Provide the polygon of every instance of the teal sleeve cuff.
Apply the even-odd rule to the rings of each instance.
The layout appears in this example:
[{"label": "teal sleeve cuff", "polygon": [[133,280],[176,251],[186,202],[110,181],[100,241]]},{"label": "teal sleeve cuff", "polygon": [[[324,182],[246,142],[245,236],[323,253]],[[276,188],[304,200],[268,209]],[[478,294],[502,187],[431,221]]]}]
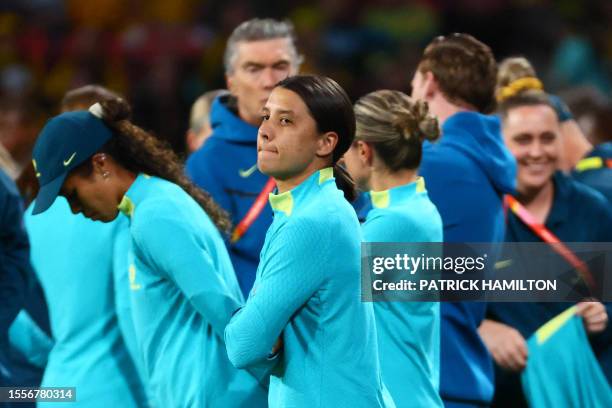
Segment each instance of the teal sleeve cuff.
[{"label": "teal sleeve cuff", "polygon": [[41,329],[38,326],[24,309],[18,315],[12,324],[9,329],[9,341],[12,347],[19,351],[30,363],[43,369],[47,363],[48,356],[53,346],[53,340]]}]

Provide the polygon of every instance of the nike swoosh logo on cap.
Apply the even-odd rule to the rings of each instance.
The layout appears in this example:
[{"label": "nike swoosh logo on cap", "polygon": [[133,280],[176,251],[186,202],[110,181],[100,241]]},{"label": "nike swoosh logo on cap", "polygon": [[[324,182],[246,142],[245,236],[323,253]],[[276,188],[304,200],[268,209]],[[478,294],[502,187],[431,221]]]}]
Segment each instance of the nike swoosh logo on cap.
[{"label": "nike swoosh logo on cap", "polygon": [[63,163],[65,167],[69,166],[71,162],[72,162],[76,155],[76,152],[74,152],[68,159],[63,161]]},{"label": "nike swoosh logo on cap", "polygon": [[32,162],[36,177],[39,178],[40,178],[41,174],[42,173],[38,172],[36,160],[34,159],[32,159]]},{"label": "nike swoosh logo on cap", "polygon": [[257,169],[257,164],[254,164],[253,166],[245,170],[239,169],[239,173],[240,177],[245,178],[247,178],[253,174]]}]

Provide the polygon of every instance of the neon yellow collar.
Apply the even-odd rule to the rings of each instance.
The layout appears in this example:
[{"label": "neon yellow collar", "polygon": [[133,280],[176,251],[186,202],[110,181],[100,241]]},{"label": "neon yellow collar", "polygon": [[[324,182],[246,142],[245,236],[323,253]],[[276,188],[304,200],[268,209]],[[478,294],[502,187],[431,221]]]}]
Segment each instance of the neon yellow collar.
[{"label": "neon yellow collar", "polygon": [[314,173],[305,180],[302,183],[291,190],[278,194],[270,193],[269,198],[270,205],[275,212],[281,212],[290,217],[294,209],[294,205],[297,197],[305,193],[309,186],[313,184],[316,179],[318,187],[330,179],[333,179],[333,167],[327,167]]},{"label": "neon yellow collar", "polygon": [[135,206],[132,200],[126,195],[124,195],[121,201],[117,207],[122,213],[131,218],[134,212]]}]

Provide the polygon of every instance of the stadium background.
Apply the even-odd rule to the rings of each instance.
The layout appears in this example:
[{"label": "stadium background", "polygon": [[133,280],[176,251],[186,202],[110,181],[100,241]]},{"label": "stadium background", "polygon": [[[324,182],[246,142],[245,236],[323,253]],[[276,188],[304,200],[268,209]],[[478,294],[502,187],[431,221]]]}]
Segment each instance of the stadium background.
[{"label": "stadium background", "polygon": [[126,95],[135,107],[134,121],[168,140],[179,153],[184,154],[184,140],[190,104],[204,91],[224,87],[222,56],[227,36],[239,23],[252,17],[288,18],[296,25],[299,49],[306,59],[302,71],[328,75],[339,81],[353,99],[381,87],[409,91],[410,80],[423,47],[436,35],[454,32],[470,33],[490,45],[498,58],[520,54],[532,60],[549,91],[562,93],[584,86],[606,98],[612,88],[612,2],[608,0],[432,0],[412,1],[390,0],[249,1],[145,0],[0,0],[0,140],[17,140],[18,150],[27,155],[39,130],[48,117],[57,113],[59,101],[66,90],[89,83],[98,83]]}]

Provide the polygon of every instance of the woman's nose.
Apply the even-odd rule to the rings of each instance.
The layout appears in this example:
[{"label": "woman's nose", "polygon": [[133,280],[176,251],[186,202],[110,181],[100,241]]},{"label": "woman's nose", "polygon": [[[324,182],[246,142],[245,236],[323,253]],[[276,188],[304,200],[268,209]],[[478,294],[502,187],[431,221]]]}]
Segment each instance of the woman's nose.
[{"label": "woman's nose", "polygon": [[260,126],[258,132],[259,137],[263,140],[267,140],[266,141],[270,140],[270,134],[271,136],[270,127],[267,121],[263,121]]},{"label": "woman's nose", "polygon": [[543,150],[542,146],[540,142],[536,141],[531,145],[528,152],[529,156],[534,157],[536,158],[541,156],[543,154]]}]

